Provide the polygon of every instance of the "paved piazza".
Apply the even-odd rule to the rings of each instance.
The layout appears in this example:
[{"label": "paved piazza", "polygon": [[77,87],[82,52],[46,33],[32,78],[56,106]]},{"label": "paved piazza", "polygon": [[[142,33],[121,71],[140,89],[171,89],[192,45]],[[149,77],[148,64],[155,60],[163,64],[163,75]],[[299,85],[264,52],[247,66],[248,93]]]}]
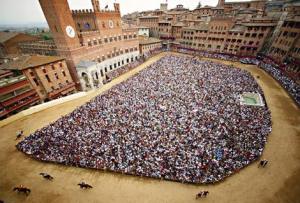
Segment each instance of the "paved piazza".
[{"label": "paved piazza", "polygon": [[193,183],[210,183],[219,181],[236,172],[258,158],[262,152],[271,128],[270,114],[267,107],[240,106],[240,94],[244,92],[263,93],[254,79],[247,71],[188,57],[167,55],[134,77],[113,88],[51,124],[37,131],[17,145],[18,149],[39,160],[54,162],[75,166],[101,169],[135,175]]}]

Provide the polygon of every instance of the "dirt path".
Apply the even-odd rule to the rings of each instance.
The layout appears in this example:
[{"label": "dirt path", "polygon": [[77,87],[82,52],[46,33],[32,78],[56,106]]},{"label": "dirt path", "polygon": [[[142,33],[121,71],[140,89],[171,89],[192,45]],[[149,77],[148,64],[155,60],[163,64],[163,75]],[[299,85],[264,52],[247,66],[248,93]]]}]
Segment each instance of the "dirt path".
[{"label": "dirt path", "polygon": [[[258,169],[256,163],[247,167],[240,172],[215,185],[191,185],[153,179],[124,175],[93,170],[39,162],[32,159],[15,149],[15,132],[22,128],[26,135],[46,125],[50,122],[57,120],[60,116],[68,113],[97,95],[128,78],[163,56],[164,53],[152,58],[144,64],[114,80],[99,90],[90,94],[86,97],[65,103],[45,110],[23,118],[1,128],[0,129],[0,200],[13,203],[18,202],[101,202],[105,203],[120,202],[140,203],[145,202],[160,202],[181,203],[204,202],[241,203],[288,202],[295,203],[299,202],[300,186],[300,110],[287,94],[275,80],[265,72],[253,66],[215,60],[213,61],[235,65],[249,71],[255,76],[260,75],[258,82],[264,91],[272,116],[273,130],[269,137],[263,156],[270,161],[269,166],[264,169]],[[31,195],[27,197],[13,193],[10,189],[19,184],[26,185],[32,189]],[[80,190],[76,184],[83,179],[92,185],[94,189],[87,191]],[[204,200],[195,200],[195,195],[199,190],[210,190],[209,196]],[[48,172],[56,178],[53,182],[48,182],[39,176],[39,172]]]}]

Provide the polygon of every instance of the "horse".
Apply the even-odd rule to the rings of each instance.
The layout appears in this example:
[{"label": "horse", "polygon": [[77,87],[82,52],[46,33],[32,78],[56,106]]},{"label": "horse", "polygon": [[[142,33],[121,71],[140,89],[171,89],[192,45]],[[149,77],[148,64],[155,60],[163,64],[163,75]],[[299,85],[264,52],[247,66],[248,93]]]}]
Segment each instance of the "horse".
[{"label": "horse", "polygon": [[51,181],[54,179],[52,176],[46,173],[40,173],[39,175],[43,176],[43,178],[44,178]]},{"label": "horse", "polygon": [[18,193],[22,193],[26,194],[27,197],[31,192],[32,191],[28,188],[21,186],[17,187],[15,187],[14,186],[13,191],[17,191]]},{"label": "horse", "polygon": [[207,196],[209,193],[209,191],[203,191],[199,192],[196,196],[196,199],[204,197],[208,197]]},{"label": "horse", "polygon": [[263,167],[263,168],[268,164],[268,160],[264,160],[266,159],[262,160],[261,160],[258,167]]},{"label": "horse", "polygon": [[89,189],[94,188],[92,186],[84,182],[82,182],[77,185],[79,185],[81,189]]},{"label": "horse", "polygon": [[18,133],[17,131],[16,140],[20,139],[23,134],[23,131],[19,131]]}]

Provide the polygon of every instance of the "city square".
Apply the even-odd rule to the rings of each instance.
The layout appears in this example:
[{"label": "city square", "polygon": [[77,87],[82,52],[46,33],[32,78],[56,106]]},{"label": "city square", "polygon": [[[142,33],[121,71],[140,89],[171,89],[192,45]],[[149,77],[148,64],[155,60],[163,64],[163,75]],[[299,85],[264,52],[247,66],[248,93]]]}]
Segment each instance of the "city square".
[{"label": "city square", "polygon": [[14,202],[103,202],[107,203],[128,202],[183,203],[187,202],[262,203],[299,203],[300,182],[300,139],[300,3],[296,0],[202,0],[198,1],[182,0],[156,0],[145,2],[133,0],[120,1],[90,0],[3,0],[0,4],[0,203]]},{"label": "city square", "polygon": [[[259,171],[256,164],[252,164],[220,184],[212,185],[193,185],[136,177],[90,169],[79,168],[40,162],[35,160],[20,152],[15,147],[16,141],[11,138],[17,130],[24,129],[24,133],[28,135],[56,120],[61,116],[70,113],[77,107],[85,103],[98,94],[127,79],[160,58],[162,54],[152,58],[144,64],[107,84],[100,90],[83,98],[62,104],[31,115],[9,125],[1,127],[1,134],[6,133],[1,138],[1,143],[8,143],[1,146],[1,162],[8,166],[0,172],[5,184],[2,191],[1,196],[12,201],[22,201],[26,199],[30,202],[50,201],[74,201],[137,202],[164,202],[193,202],[195,193],[200,190],[210,189],[211,193],[209,202],[214,202],[221,198],[225,202],[239,201],[248,202],[278,202],[293,201],[297,199],[297,169],[299,165],[296,155],[299,151],[297,137],[299,130],[297,124],[299,120],[297,107],[277,83],[274,79],[260,69],[234,62],[233,65],[247,70],[254,76],[260,75],[258,82],[264,93],[271,112],[273,125],[263,156],[268,158],[272,163],[269,171]],[[34,193],[27,197],[17,196],[10,190],[17,182],[34,187]],[[98,190],[85,191],[78,193],[75,183],[83,179],[91,183]],[[38,173],[43,170],[55,176],[57,185],[46,183],[38,177]],[[231,66],[233,62],[217,61]],[[257,199],[256,193],[261,194],[261,200]],[[288,114],[282,115],[283,108]],[[281,193],[286,191],[287,196]],[[29,175],[24,176],[24,172]],[[35,193],[40,195],[33,195]]]}]

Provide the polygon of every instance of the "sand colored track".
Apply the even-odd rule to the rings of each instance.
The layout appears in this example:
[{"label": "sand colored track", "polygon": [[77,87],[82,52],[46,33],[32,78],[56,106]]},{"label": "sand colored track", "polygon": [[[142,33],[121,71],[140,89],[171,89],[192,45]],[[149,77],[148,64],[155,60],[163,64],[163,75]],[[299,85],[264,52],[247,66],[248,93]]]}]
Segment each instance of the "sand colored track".
[{"label": "sand colored track", "polygon": [[[214,185],[192,185],[154,179],[131,176],[88,169],[46,163],[37,161],[16,150],[15,132],[22,128],[27,135],[68,113],[78,106],[82,105],[93,97],[107,90],[113,86],[125,80],[155,61],[162,57],[165,53],[154,57],[135,69],[119,77],[95,92],[90,93],[84,97],[58,105],[22,118],[0,128],[0,200],[11,203],[18,202],[101,202],[105,203],[118,202],[142,203],[147,202],[152,203],[156,202],[185,203],[199,202],[244,203],[285,202],[296,203],[300,201],[300,110],[293,101],[277,82],[265,72],[255,66],[218,60],[213,61],[224,63],[248,70],[254,77],[261,76],[257,80],[264,92],[272,116],[273,130],[269,137],[262,157],[269,160],[269,165],[264,169],[257,168],[257,163],[252,164],[224,181]],[[12,192],[12,188],[20,183],[28,187],[33,191],[28,197]],[[82,179],[94,186],[93,190],[80,190],[77,184]],[[195,194],[202,190],[209,190],[211,194],[205,199],[195,200]],[[55,177],[53,182],[44,181],[38,174],[46,171]]]}]

